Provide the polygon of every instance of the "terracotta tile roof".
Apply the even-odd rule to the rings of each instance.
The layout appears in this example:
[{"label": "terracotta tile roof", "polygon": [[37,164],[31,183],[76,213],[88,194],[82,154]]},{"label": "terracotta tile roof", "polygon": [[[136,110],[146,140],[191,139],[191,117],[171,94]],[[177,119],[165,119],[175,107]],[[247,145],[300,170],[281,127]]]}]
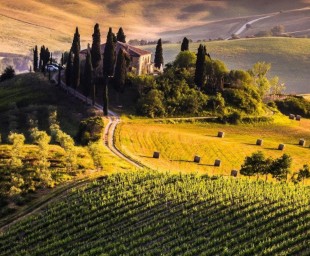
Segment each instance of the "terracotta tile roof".
[{"label": "terracotta tile roof", "polygon": [[[118,52],[120,48],[121,47],[126,53],[132,57],[139,57],[145,55],[151,54],[151,52],[141,49],[138,48],[125,43],[119,42],[118,40],[116,47],[116,51]],[[87,53],[87,49],[83,49],[85,50],[80,51],[80,54],[82,54],[86,55]],[[101,52],[103,53],[105,48],[105,44],[102,44],[101,47]]]}]

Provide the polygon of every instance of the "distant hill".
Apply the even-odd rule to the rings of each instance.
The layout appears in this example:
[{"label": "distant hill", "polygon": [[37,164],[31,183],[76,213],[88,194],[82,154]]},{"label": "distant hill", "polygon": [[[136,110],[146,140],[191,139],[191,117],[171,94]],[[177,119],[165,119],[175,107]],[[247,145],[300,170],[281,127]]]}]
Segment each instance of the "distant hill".
[{"label": "distant hill", "polygon": [[[271,37],[267,38],[260,38],[233,40],[205,42],[208,51],[213,58],[223,60],[229,69],[240,69],[249,70],[257,61],[265,61],[272,64],[270,76],[279,76],[281,83],[285,83],[287,88],[286,92],[291,93],[309,93],[310,89],[310,73],[308,72],[310,65],[310,39],[298,38],[286,38]],[[169,62],[174,61],[176,56],[180,50],[180,44],[163,44],[164,61],[166,65]],[[196,53],[200,43],[190,43],[190,50]],[[142,46],[145,49],[155,52],[155,45]]]},{"label": "distant hill", "polygon": [[[294,11],[290,10],[305,8],[310,6],[310,0],[302,0],[294,1],[284,0],[270,1],[266,0],[250,1],[245,0],[225,1],[213,1],[193,0],[189,2],[180,0],[172,1],[159,0],[153,1],[130,0],[125,2],[113,0],[102,1],[96,0],[77,0],[73,1],[53,0],[40,1],[36,0],[16,1],[0,1],[0,20],[1,32],[0,39],[1,51],[20,54],[29,54],[31,48],[35,45],[47,45],[52,51],[69,49],[75,27],[80,27],[82,45],[86,46],[91,39],[94,24],[98,22],[101,26],[102,40],[104,40],[106,32],[111,25],[115,30],[119,27],[123,26],[128,38],[151,39],[156,39],[160,36],[167,39],[179,40],[182,36],[188,36],[194,39],[205,39],[229,36],[245,22],[254,18],[272,13],[278,15],[258,23],[259,29],[266,23],[266,28],[279,23],[284,24],[288,30],[305,30],[310,29],[307,24],[310,24],[308,10]],[[304,34],[309,35],[309,31],[304,31]]]}]

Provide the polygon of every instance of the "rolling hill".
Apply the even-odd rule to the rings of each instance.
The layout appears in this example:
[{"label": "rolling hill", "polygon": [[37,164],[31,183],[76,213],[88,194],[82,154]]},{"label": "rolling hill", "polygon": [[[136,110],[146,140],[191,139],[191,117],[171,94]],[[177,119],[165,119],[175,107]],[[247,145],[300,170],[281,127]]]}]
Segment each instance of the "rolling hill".
[{"label": "rolling hill", "polygon": [[[273,64],[268,77],[279,76],[281,83],[285,83],[287,93],[309,93],[310,89],[310,74],[308,71],[310,64],[310,39],[298,38],[285,38],[272,37],[268,38],[257,38],[234,40],[205,42],[208,51],[213,59],[219,59],[225,62],[225,63],[229,69],[240,69],[249,70],[257,61],[263,61]],[[180,44],[165,44],[163,46],[164,60],[165,64],[175,60],[176,55],[180,52]],[[190,43],[190,50],[196,53],[200,43]],[[156,46],[152,45],[153,46],[143,46],[143,48],[154,53]]]},{"label": "rolling hill", "polygon": [[[310,160],[309,156],[310,150],[309,146],[310,136],[309,132],[310,126],[310,119],[304,119],[300,122],[289,120],[288,117],[275,117],[275,123],[271,124],[264,123],[232,125],[226,125],[209,122],[202,120],[180,120],[176,119],[154,120],[124,120],[118,127],[115,138],[118,149],[136,161],[144,163],[149,168],[162,171],[192,173],[206,174],[211,175],[215,174],[228,176],[233,169],[239,170],[244,161],[245,157],[250,155],[254,152],[261,151],[268,157],[278,158],[285,153],[291,155],[293,159],[292,173],[296,172],[305,164],[310,164]],[[307,140],[307,146],[303,147],[297,146],[300,138]],[[195,155],[201,156],[201,161],[198,165],[192,161]],[[260,138],[264,139],[264,145],[260,147],[256,145],[256,140]],[[276,149],[281,142],[286,145],[284,152]],[[159,159],[153,159],[153,151],[159,151],[161,155]],[[214,160],[219,159],[223,162],[220,167],[214,167]],[[222,139],[217,137],[218,131],[224,131],[226,136]]]},{"label": "rolling hill", "polygon": [[233,179],[212,179],[190,175],[174,175],[155,172],[139,172],[113,175],[93,182],[81,188],[72,190],[66,198],[51,204],[43,211],[16,224],[0,234],[0,255],[148,255],[309,255],[309,231],[310,227],[309,196],[309,188],[291,187],[285,184],[270,184]]},{"label": "rolling hill", "polygon": [[[268,19],[261,22],[267,22],[266,26],[270,27],[283,21],[289,30],[301,30],[296,28],[302,26],[302,30],[309,29],[305,24],[309,24],[309,17],[307,8],[310,4],[309,0],[287,1],[275,1],[271,2],[264,0],[252,2],[243,0],[229,1],[209,1],[195,0],[188,2],[179,0],[175,1],[166,1],[162,0],[152,1],[131,0],[125,2],[113,0],[104,1],[94,0],[65,0],[47,0],[42,2],[37,0],[13,1],[0,0],[0,20],[1,32],[0,37],[1,51],[10,53],[27,54],[34,45],[47,45],[52,51],[67,50],[70,46],[71,40],[75,27],[79,26],[82,37],[82,44],[85,48],[91,39],[94,24],[98,22],[101,26],[103,38],[109,27],[117,28],[123,26],[129,39],[137,38],[150,39],[162,38],[177,40],[184,36],[189,36],[195,39],[204,39],[230,36],[241,24],[262,15],[273,14],[277,17],[284,17],[280,20]],[[309,31],[303,34],[309,35]],[[291,10],[302,9],[298,11]]]}]

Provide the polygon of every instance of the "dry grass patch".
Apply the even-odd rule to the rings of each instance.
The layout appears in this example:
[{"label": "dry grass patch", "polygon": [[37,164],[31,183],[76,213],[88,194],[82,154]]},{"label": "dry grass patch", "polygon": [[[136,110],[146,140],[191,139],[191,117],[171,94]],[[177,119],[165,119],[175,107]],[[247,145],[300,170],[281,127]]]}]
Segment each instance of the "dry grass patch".
[{"label": "dry grass patch", "polygon": [[[275,125],[223,125],[211,123],[194,123],[164,124],[141,120],[133,121],[126,121],[120,124],[116,134],[116,143],[118,148],[127,155],[151,168],[156,170],[178,172],[197,172],[200,174],[219,174],[230,175],[231,170],[236,169],[240,169],[245,157],[259,150],[263,151],[265,155],[275,158],[280,156],[284,153],[291,155],[293,159],[292,171],[297,171],[305,164],[310,162],[310,150],[309,146],[310,138],[310,119],[304,119],[300,122],[289,120],[286,116],[281,119],[279,119]],[[307,147],[302,147],[298,146],[300,137],[307,141]],[[153,159],[152,155],[155,150],[161,153],[160,159]],[[201,156],[200,164],[195,164],[192,158],[196,155]],[[221,167],[214,167],[214,161],[219,158],[222,162]],[[277,150],[279,143],[286,144],[284,152]],[[225,131],[225,138],[218,138],[217,134],[219,130]],[[259,138],[264,140],[263,146],[257,146],[255,141]]]}]

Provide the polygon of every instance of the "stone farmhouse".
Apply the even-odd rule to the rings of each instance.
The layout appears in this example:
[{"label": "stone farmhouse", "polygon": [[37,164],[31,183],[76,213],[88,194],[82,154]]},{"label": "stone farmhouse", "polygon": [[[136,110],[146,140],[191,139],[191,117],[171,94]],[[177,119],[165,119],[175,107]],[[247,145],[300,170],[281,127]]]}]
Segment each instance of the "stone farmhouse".
[{"label": "stone farmhouse", "polygon": [[[154,71],[154,65],[152,62],[152,53],[148,51],[132,46],[128,44],[117,41],[115,49],[116,53],[116,57],[121,47],[130,60],[130,65],[128,69],[128,71],[134,72],[135,74],[139,75],[148,74],[152,74]],[[81,60],[85,60],[86,59],[87,49],[85,49],[80,52],[80,56]],[[101,52],[103,55],[105,48],[105,44],[101,44]],[[101,71],[102,73],[102,61],[98,69],[100,73]]]}]

